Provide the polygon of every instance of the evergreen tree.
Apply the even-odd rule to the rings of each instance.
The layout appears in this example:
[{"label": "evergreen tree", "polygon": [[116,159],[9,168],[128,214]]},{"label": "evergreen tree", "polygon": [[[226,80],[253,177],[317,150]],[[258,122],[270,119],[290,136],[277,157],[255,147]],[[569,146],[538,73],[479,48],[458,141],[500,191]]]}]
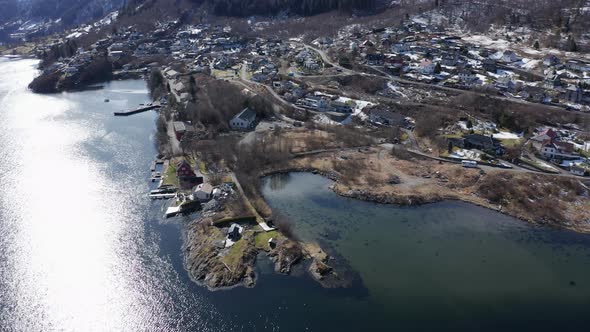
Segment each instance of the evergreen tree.
[{"label": "evergreen tree", "polygon": [[574,38],[571,34],[568,38],[566,46],[567,51],[573,52],[577,52],[578,48]]},{"label": "evergreen tree", "polygon": [[442,70],[441,66],[439,62],[437,62],[434,69],[434,73],[436,74],[440,74]]}]

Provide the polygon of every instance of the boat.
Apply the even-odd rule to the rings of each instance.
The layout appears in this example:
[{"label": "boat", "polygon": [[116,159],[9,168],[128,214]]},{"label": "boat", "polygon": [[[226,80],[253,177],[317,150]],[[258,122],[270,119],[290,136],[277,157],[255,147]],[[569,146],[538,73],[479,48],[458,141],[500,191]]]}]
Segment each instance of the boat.
[{"label": "boat", "polygon": [[108,99],[104,99],[104,103],[105,102],[107,103],[111,101]]}]

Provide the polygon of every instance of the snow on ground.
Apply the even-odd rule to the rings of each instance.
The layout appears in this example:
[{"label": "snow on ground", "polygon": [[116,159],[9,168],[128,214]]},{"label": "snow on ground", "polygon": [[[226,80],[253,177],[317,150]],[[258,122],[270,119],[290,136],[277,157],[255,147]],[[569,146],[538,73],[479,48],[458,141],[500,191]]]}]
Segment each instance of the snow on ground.
[{"label": "snow on ground", "polygon": [[476,76],[480,82],[484,83],[490,79],[486,76],[478,73],[477,75],[476,73]]},{"label": "snow on ground", "polygon": [[510,71],[499,69],[498,71],[497,69],[497,74],[501,76],[505,76],[514,77],[515,75],[516,74],[512,71]]},{"label": "snow on ground", "polygon": [[483,35],[468,35],[470,36],[461,37],[464,41],[488,47],[504,50],[509,48],[510,44],[509,42],[503,39],[493,39],[487,36]]},{"label": "snow on ground", "polygon": [[397,86],[392,83],[393,82],[388,82],[387,85],[389,89],[397,93],[403,97],[404,98],[409,99],[407,95]]},{"label": "snow on ground", "polygon": [[81,32],[74,32],[66,36],[67,39],[77,38],[83,35]]},{"label": "snow on ground", "polygon": [[366,119],[366,115],[361,111],[366,107],[375,105],[376,104],[367,101],[357,100],[352,99],[347,97],[339,97],[336,101],[350,104],[351,102],[354,103],[353,111],[353,115],[360,117],[362,119]]},{"label": "snow on ground", "polygon": [[493,135],[494,138],[499,139],[518,139],[522,138],[522,136],[514,133],[506,132],[502,132],[501,130],[501,132],[494,134]]},{"label": "snow on ground", "polygon": [[523,62],[521,66],[521,68],[528,70],[531,70],[539,66],[541,62],[542,61],[538,60],[524,58],[524,59],[520,60]]},{"label": "snow on ground", "polygon": [[408,57],[410,57],[410,59],[414,61],[418,61],[418,60],[422,59],[422,57],[416,54],[410,53],[412,54],[407,54]]},{"label": "snow on ground", "polygon": [[472,160],[476,161],[480,161],[481,159],[481,154],[477,152],[469,150],[461,149],[459,149],[451,154],[449,157],[454,158]]}]

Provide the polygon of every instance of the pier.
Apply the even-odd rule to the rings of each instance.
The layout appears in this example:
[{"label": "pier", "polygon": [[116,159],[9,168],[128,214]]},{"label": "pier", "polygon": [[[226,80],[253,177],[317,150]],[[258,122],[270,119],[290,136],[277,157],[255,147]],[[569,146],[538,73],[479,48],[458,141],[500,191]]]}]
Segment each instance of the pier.
[{"label": "pier", "polygon": [[126,111],[114,112],[115,117],[116,116],[128,116],[156,109],[157,109],[161,108],[159,104],[153,104],[151,105],[141,106],[135,109]]}]

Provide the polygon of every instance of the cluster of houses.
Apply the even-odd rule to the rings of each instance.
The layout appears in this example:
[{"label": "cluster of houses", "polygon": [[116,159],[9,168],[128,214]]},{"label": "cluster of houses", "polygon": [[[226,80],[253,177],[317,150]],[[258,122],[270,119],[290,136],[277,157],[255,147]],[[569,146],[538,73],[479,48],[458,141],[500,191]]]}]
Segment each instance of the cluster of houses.
[{"label": "cluster of houses", "polygon": [[344,33],[330,46],[340,54],[348,54],[358,62],[406,79],[464,89],[484,89],[513,98],[523,99],[535,102],[568,105],[578,108],[590,104],[590,93],[584,90],[590,83],[590,62],[578,59],[561,59],[553,54],[537,59],[522,58],[512,49],[492,49],[468,42],[446,31],[442,28],[414,22],[408,22],[397,27]]},{"label": "cluster of houses", "polygon": [[297,64],[302,72],[309,73],[315,73],[319,72],[323,65],[322,61],[318,54],[308,49],[298,49],[294,59]]},{"label": "cluster of houses", "polygon": [[187,190],[192,190],[192,194],[195,200],[197,200],[203,203],[215,198],[219,198],[223,192],[219,188],[215,188],[210,184],[204,182],[204,177],[199,170],[192,167],[189,162],[182,158],[175,166],[176,168],[176,175],[178,179],[180,189]]},{"label": "cluster of houses", "polygon": [[538,129],[536,133],[531,139],[532,146],[535,148],[539,156],[546,160],[554,163],[561,167],[569,170],[573,173],[579,175],[584,175],[590,166],[588,159],[583,154],[587,154],[590,150],[590,142],[585,142],[577,140],[575,131],[563,130],[559,130],[550,127]]},{"label": "cluster of houses", "polygon": [[314,91],[302,87],[298,84],[289,80],[272,81],[272,88],[285,100],[307,109],[318,112],[329,112],[345,114],[350,114],[354,112],[353,103],[341,101],[339,96],[331,96],[324,94],[319,94]]}]

